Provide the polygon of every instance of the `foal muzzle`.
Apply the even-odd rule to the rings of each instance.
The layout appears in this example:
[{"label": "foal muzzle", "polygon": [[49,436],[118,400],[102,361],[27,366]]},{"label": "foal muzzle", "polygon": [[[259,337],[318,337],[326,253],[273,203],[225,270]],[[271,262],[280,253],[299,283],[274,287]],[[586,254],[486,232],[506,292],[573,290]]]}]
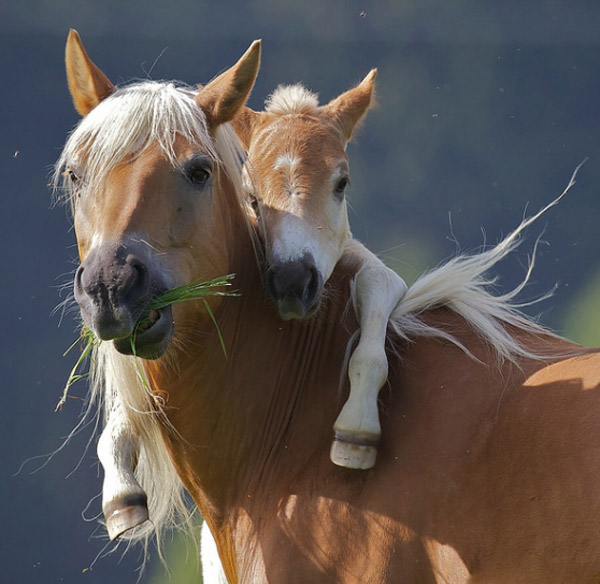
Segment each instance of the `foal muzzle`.
[{"label": "foal muzzle", "polygon": [[276,262],[272,264],[267,273],[267,289],[276,303],[279,314],[283,320],[302,319],[315,313],[319,306],[323,288],[323,280],[315,265],[313,254],[307,253],[299,260],[287,262]]}]

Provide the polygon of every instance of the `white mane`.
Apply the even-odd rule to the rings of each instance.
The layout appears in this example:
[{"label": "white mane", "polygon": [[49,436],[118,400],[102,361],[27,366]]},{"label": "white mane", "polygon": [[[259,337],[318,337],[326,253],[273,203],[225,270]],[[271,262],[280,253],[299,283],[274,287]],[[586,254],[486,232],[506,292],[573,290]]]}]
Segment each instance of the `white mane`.
[{"label": "white mane", "polygon": [[[66,185],[64,199],[74,207],[77,194],[84,192],[93,194],[108,173],[127,158],[140,156],[151,144],[157,144],[175,167],[178,163],[175,152],[175,139],[180,136],[199,147],[226,171],[241,201],[241,166],[244,153],[230,124],[222,124],[216,130],[214,140],[209,135],[204,113],[195,100],[197,89],[168,82],[144,81],[120,88],[84,117],[70,135],[55,168],[54,184],[57,189],[61,181]],[[98,343],[90,362],[90,394],[86,413],[78,428],[93,414],[94,405],[108,417],[113,396],[119,395],[129,418],[139,437],[139,456],[135,470],[136,478],[148,497],[148,511],[153,521],[123,535],[121,539],[142,540],[146,548],[154,535],[160,550],[161,534],[165,528],[176,526],[189,528],[190,510],[184,499],[184,488],[172,464],[162,436],[160,406],[147,384],[143,361],[117,352],[112,343]],[[79,176],[75,185],[63,174],[70,169]]]},{"label": "white mane", "polygon": [[[228,125],[217,130],[217,148],[208,135],[205,114],[195,101],[198,89],[170,82],[143,81],[123,87],[97,105],[91,112],[82,119],[71,134],[56,165],[54,181],[55,188],[59,186],[64,171],[72,170],[88,192],[94,192],[109,172],[128,157],[141,155],[151,144],[158,144],[173,165],[177,164],[174,147],[177,136],[181,136],[188,141],[202,146],[203,151],[216,161],[220,159],[216,149],[220,147],[229,151],[234,156],[229,162],[234,163],[239,154],[233,152],[236,141]],[[65,198],[73,205],[76,190],[69,180],[65,180],[66,192]],[[230,172],[235,181],[235,172]]]},{"label": "white mane", "polygon": [[319,106],[318,98],[318,94],[312,92],[307,89],[301,84],[293,85],[280,85],[269,97],[265,103],[265,111],[276,114],[282,115],[298,113],[314,113]]}]

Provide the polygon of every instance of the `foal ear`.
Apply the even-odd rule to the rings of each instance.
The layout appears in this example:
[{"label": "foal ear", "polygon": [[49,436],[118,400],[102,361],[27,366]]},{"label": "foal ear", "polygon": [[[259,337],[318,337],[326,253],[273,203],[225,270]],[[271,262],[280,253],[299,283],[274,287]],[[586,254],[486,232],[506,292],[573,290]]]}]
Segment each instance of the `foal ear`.
[{"label": "foal ear", "polygon": [[115,87],[106,76],[89,58],[84,48],[79,35],[76,30],[70,29],[67,40],[65,54],[65,60],[68,84],[75,108],[80,115],[84,116],[104,99],[115,91]]},{"label": "foal ear", "polygon": [[372,69],[363,80],[360,84],[342,94],[323,107],[323,111],[334,118],[335,121],[339,126],[346,141],[351,139],[354,129],[364,116],[371,105],[374,93],[375,78],[377,74],[377,69]]},{"label": "foal ear", "polygon": [[248,49],[235,65],[217,77],[205,86],[196,97],[196,101],[206,114],[209,127],[213,129],[221,124],[231,121],[240,111],[244,105],[253,87],[258,71],[260,63],[261,41],[257,40],[252,43]]},{"label": "foal ear", "polygon": [[238,138],[242,146],[246,150],[248,150],[250,146],[252,136],[255,126],[259,119],[261,114],[247,107],[243,107],[242,111],[236,116],[234,118],[231,123]]}]

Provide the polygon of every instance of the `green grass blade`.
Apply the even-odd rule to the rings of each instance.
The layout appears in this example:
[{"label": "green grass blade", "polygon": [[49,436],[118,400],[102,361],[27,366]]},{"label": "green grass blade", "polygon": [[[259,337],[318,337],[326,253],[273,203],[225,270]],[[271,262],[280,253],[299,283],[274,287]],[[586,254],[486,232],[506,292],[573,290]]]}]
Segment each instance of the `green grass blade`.
[{"label": "green grass blade", "polygon": [[218,336],[221,346],[223,353],[227,359],[227,353],[223,337],[213,312],[210,307],[207,301],[205,299],[204,303],[208,314],[216,328]]},{"label": "green grass blade", "polygon": [[171,304],[187,301],[191,301],[201,299],[207,296],[240,296],[236,291],[228,291],[214,290],[217,288],[231,286],[231,281],[234,277],[233,273],[228,275],[216,278],[210,281],[204,282],[199,279],[187,284],[173,288],[162,293],[156,297],[149,303],[148,310],[159,310]]},{"label": "green grass blade", "polygon": [[[136,365],[138,375],[144,387],[150,392],[150,387],[136,353],[135,340],[139,326],[148,318],[150,312],[160,310],[172,304],[198,300],[203,300],[207,312],[216,329],[221,347],[225,356],[227,357],[225,343],[213,312],[206,300],[207,296],[237,296],[241,295],[235,290],[225,290],[221,289],[231,286],[235,274],[230,274],[207,281],[197,279],[190,283],[172,288],[156,296],[149,304],[144,314],[139,320],[130,339],[132,352]],[[86,360],[90,357],[95,346],[101,342],[95,338],[92,332],[85,325],[81,331],[79,338],[62,355],[65,356],[79,344],[83,341],[84,345],[80,355],[70,372],[64,389],[55,411],[59,411],[66,402],[70,388],[73,384],[89,375],[89,373],[78,373]]]},{"label": "green grass blade", "polygon": [[84,326],[81,331],[80,336],[65,352],[62,356],[66,356],[76,345],[82,341],[84,342],[84,346],[79,357],[71,370],[59,401],[55,409],[55,412],[60,410],[63,407],[67,400],[70,389],[76,382],[88,376],[88,372],[82,374],[78,373],[79,369],[92,353],[94,347],[97,343],[96,339],[88,328]]}]

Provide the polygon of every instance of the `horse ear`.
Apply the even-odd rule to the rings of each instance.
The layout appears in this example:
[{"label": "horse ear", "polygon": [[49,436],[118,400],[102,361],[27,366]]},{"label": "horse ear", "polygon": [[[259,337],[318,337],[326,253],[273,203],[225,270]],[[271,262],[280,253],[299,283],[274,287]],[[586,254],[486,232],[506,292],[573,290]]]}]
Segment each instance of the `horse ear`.
[{"label": "horse ear", "polygon": [[255,126],[261,114],[247,107],[243,107],[242,111],[236,116],[234,118],[231,123],[237,136],[245,150],[249,149],[252,136]]},{"label": "horse ear", "polygon": [[360,84],[342,94],[323,107],[323,111],[332,116],[340,128],[344,137],[348,141],[351,139],[354,129],[364,116],[371,105],[373,101],[375,80],[377,73],[377,69],[372,69],[363,80]]},{"label": "horse ear", "polygon": [[242,109],[251,91],[258,72],[260,63],[261,41],[257,40],[252,43],[248,49],[235,65],[217,77],[203,88],[195,99],[206,115],[209,126],[214,129],[221,124],[231,121]]},{"label": "horse ear", "polygon": [[68,84],[75,108],[80,115],[84,116],[104,99],[115,91],[115,87],[106,76],[89,58],[84,48],[77,30],[71,29],[67,39],[65,54],[65,60]]}]

